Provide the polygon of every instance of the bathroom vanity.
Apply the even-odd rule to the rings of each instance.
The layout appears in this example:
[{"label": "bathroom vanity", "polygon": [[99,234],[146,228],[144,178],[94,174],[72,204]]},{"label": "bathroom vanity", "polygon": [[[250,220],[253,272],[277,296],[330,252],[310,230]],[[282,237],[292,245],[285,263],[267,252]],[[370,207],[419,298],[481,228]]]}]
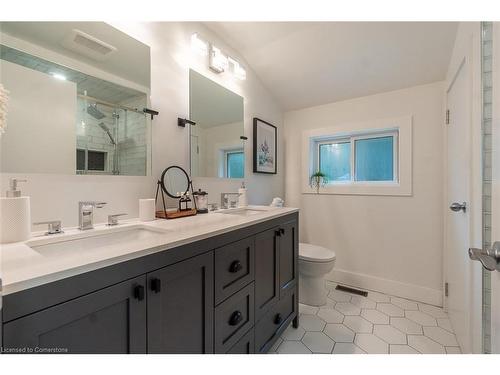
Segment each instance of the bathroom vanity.
[{"label": "bathroom vanity", "polygon": [[8,245],[2,250],[4,288],[2,325],[3,347],[20,351],[31,350],[48,350],[78,353],[266,353],[290,322],[298,326],[298,210],[290,208],[250,207],[246,209],[227,210],[171,221],[159,220],[149,223],[129,222],[112,229],[102,226],[84,233],[75,229],[58,236],[40,236],[26,242]]}]

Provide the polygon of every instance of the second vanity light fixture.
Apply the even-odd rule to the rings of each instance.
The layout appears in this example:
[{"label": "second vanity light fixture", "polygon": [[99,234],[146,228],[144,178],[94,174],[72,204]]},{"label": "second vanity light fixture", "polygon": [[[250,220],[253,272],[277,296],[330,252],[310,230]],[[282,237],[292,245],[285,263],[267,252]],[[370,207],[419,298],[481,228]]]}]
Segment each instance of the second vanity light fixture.
[{"label": "second vanity light fixture", "polygon": [[194,33],[191,37],[191,49],[202,56],[208,56],[208,65],[211,70],[219,74],[225,72],[231,73],[237,78],[241,80],[246,80],[246,70],[240,65],[238,61],[224,54],[221,49],[212,44],[201,39],[197,33]]}]

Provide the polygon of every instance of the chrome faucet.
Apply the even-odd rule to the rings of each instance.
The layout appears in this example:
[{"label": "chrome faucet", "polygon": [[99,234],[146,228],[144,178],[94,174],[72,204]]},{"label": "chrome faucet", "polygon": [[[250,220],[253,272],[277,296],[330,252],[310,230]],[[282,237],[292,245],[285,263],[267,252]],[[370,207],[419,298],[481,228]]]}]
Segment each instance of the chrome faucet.
[{"label": "chrome faucet", "polygon": [[79,229],[84,230],[93,229],[93,218],[94,208],[102,208],[107,202],[84,201],[80,201],[79,204]]},{"label": "chrome faucet", "polygon": [[[232,193],[221,193],[221,209],[225,209],[229,208],[229,196],[232,195],[239,196],[239,193],[235,192],[230,192]],[[236,205],[233,206],[236,207]],[[231,207],[233,207],[232,205]]]}]

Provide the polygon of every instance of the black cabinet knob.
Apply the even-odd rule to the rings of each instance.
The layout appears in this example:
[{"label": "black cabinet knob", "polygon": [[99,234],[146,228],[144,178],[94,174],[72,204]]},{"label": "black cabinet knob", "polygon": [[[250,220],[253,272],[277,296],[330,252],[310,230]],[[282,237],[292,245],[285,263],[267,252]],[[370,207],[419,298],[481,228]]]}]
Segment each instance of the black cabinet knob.
[{"label": "black cabinet knob", "polygon": [[144,286],[140,285],[136,285],[134,289],[134,298],[140,301],[144,300],[145,296],[145,290]]},{"label": "black cabinet knob", "polygon": [[236,273],[242,269],[243,267],[240,261],[238,260],[236,260],[231,263],[229,268],[229,272],[234,273]]},{"label": "black cabinet knob", "polygon": [[234,326],[238,324],[242,321],[243,317],[243,315],[240,311],[237,311],[233,312],[229,320],[229,325]]},{"label": "black cabinet knob", "polygon": [[278,325],[282,323],[283,322],[283,318],[281,314],[277,313],[279,314],[276,314],[274,321],[275,324]]},{"label": "black cabinet knob", "polygon": [[279,231],[280,231],[280,235],[283,235],[285,233],[285,229],[284,228],[280,228]]},{"label": "black cabinet knob", "polygon": [[152,278],[150,284],[151,290],[156,293],[159,293],[161,290],[161,279],[157,278]]}]

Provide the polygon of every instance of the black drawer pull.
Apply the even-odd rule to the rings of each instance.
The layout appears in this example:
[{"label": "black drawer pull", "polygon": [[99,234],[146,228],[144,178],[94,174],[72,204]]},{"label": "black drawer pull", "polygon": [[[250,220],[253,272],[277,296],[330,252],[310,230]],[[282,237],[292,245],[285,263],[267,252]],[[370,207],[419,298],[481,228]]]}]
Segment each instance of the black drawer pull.
[{"label": "black drawer pull", "polygon": [[236,260],[232,262],[229,268],[229,272],[233,273],[237,273],[239,271],[243,269],[243,267],[240,261],[238,260]]},{"label": "black drawer pull", "polygon": [[150,282],[151,289],[153,292],[158,293],[161,291],[161,279],[157,278],[153,278],[152,280],[151,278],[151,284]]},{"label": "black drawer pull", "polygon": [[280,231],[279,229],[275,231],[275,236],[280,237],[282,233],[281,234],[281,229]]},{"label": "black drawer pull", "polygon": [[279,231],[280,231],[280,235],[283,235],[285,233],[285,229],[284,228],[280,228]]},{"label": "black drawer pull", "polygon": [[233,312],[229,320],[229,325],[234,326],[238,324],[242,321],[243,317],[243,315],[240,311],[237,311]]},{"label": "black drawer pull", "polygon": [[277,325],[281,324],[283,321],[282,315],[279,313],[275,316],[274,323]]},{"label": "black drawer pull", "polygon": [[142,301],[145,297],[145,290],[144,286],[140,285],[136,285],[134,289],[134,298],[140,301]]}]

